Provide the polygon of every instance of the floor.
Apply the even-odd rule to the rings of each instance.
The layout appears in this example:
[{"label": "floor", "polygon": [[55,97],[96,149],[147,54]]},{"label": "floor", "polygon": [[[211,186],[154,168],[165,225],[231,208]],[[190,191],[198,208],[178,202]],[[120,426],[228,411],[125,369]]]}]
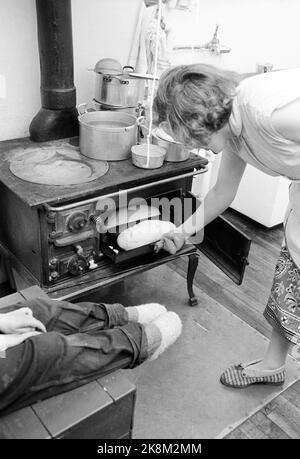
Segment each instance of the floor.
[{"label": "floor", "polygon": [[164,265],[126,280],[123,291],[115,292],[115,296],[125,305],[129,305],[153,302],[159,302],[178,314],[183,324],[182,334],[174,345],[153,362],[146,362],[133,370],[123,370],[127,378],[137,386],[137,395],[133,439],[181,439],[222,438],[272,400],[300,378],[300,363],[289,357],[287,364],[287,376],[284,386],[253,386],[245,391],[227,388],[220,384],[219,377],[227,366],[240,361],[253,360],[264,353],[268,343],[266,338],[197,287],[194,289],[198,299],[198,306],[189,307],[186,284],[186,280],[168,266]]},{"label": "floor", "polygon": [[[241,286],[236,285],[203,255],[201,255],[201,261],[195,277],[195,286],[212,302],[218,303],[255,330],[266,337],[270,337],[271,328],[264,319],[262,315],[272,282],[274,268],[279,251],[283,235],[282,226],[267,230],[263,227],[233,211],[229,210],[224,215],[228,219],[252,238],[252,243],[249,260],[250,264],[246,271],[244,280]],[[263,438],[267,439],[280,438],[300,438],[300,382],[297,381],[250,416],[227,435],[224,437],[230,439],[246,439]],[[168,269],[170,268],[185,279],[186,275],[187,263],[183,258],[169,264]],[[11,293],[7,286],[2,286],[4,290],[0,292],[0,296]],[[300,355],[295,347],[292,356],[300,362]]]},{"label": "floor", "polygon": [[[210,261],[203,256],[196,275],[195,284],[213,298],[219,302],[244,321],[267,337],[270,337],[271,328],[264,319],[262,315],[272,283],[274,267],[278,256],[283,236],[283,230],[281,226],[268,229],[249,219],[229,209],[224,216],[252,239],[249,259],[250,263],[246,271],[242,286],[237,286],[214,266]],[[283,438],[300,438],[300,382],[298,381],[252,416],[227,436],[228,439],[249,439],[262,438],[266,439]],[[183,276],[186,269],[186,262],[181,259],[172,264],[172,268]],[[294,347],[291,354],[299,361],[299,348]]]},{"label": "floor", "polygon": [[[269,230],[229,209],[224,216],[253,239],[249,258],[250,264],[246,271],[244,280],[241,286],[236,285],[211,262],[203,254],[195,278],[195,285],[201,292],[202,297],[206,295],[208,302],[222,305],[226,311],[230,311],[253,329],[268,338],[270,337],[271,329],[262,315],[269,293],[273,278],[273,272],[280,249],[283,233],[281,226]],[[228,422],[227,429],[231,432],[220,437],[223,438],[300,438],[300,404],[298,394],[300,390],[300,383],[297,382],[276,397],[276,392],[273,392],[273,398],[271,402],[266,401],[269,394],[264,394],[263,406],[258,408],[253,415],[246,416],[244,421],[233,430]],[[179,259],[168,265],[176,274],[186,278],[187,263],[186,259]],[[147,414],[147,402],[150,409],[155,402],[146,398],[150,391],[144,390],[145,409],[144,414],[139,419],[139,429],[135,435],[143,433],[143,419]],[[112,294],[123,295],[125,300],[136,299],[133,286],[133,293],[119,291]],[[178,368],[176,373],[171,365],[170,370],[175,380],[182,377],[182,367]],[[139,381],[139,389],[147,388],[147,376],[142,375]],[[167,423],[165,419],[158,419],[154,416],[155,423],[159,425],[163,431]],[[190,426],[190,437],[200,435],[195,429],[196,419],[194,424]],[[249,398],[249,393],[241,394],[240,403]],[[297,348],[293,349],[293,357],[300,361]],[[153,289],[152,293],[157,301],[162,296]],[[148,378],[153,381],[155,377],[149,369]],[[185,391],[179,395],[187,400]],[[217,382],[217,374],[210,379]],[[207,428],[203,428],[207,433],[214,433]],[[195,390],[196,385],[191,385],[190,391]],[[231,352],[233,349],[228,348],[227,353]],[[183,435],[177,429],[177,435]],[[249,412],[245,405],[244,412]],[[168,280],[163,279],[164,286]],[[160,372],[161,379],[164,372]],[[189,349],[188,344],[184,349]],[[156,371],[160,371],[159,366]],[[169,304],[168,308],[172,309]]]}]

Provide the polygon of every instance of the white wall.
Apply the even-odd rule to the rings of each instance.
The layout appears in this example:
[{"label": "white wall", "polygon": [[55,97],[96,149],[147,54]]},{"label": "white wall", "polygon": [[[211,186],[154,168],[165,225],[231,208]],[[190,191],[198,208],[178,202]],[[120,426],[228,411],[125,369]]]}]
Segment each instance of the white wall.
[{"label": "white wall", "polygon": [[[199,18],[176,10],[174,20],[177,43],[190,42],[192,38],[197,42],[204,42],[211,39],[216,22],[220,24],[219,36],[222,43],[232,48],[231,53],[217,57],[212,57],[206,53],[195,55],[194,60],[204,60],[240,71],[254,71],[256,62],[265,60],[273,62],[276,68],[300,66],[300,42],[298,30],[298,23],[300,15],[300,0],[199,0]],[[0,140],[26,136],[30,122],[40,107],[40,78],[36,23],[35,0],[0,0]],[[86,70],[94,65],[97,60],[104,57],[112,57],[118,59],[122,64],[126,63],[137,17],[137,12],[142,0],[72,0],[73,32],[75,80],[78,103],[91,101],[94,90],[94,74]],[[175,58],[182,61],[189,58],[183,54]]]},{"label": "white wall", "polygon": [[4,94],[0,94],[0,140],[28,135],[28,126],[32,118],[40,107],[39,90],[39,64],[37,48],[36,16],[35,11],[35,0],[0,0],[0,74],[2,77],[2,87]]},{"label": "white wall", "polygon": [[174,11],[173,22],[176,33],[175,44],[184,43],[205,43],[211,39],[217,22],[219,26],[218,35],[221,43],[230,47],[232,52],[218,57],[212,56],[207,51],[196,53],[192,57],[183,52],[174,59],[174,63],[181,63],[188,59],[195,61],[204,61],[242,72],[251,72],[256,70],[256,62],[267,61],[274,63],[274,68],[295,67],[300,66],[300,45],[299,28],[300,6],[299,0],[199,0],[198,15],[185,13],[185,20],[182,19],[182,12]]},{"label": "white wall", "polygon": [[75,78],[75,83],[77,90],[77,99],[78,103],[90,101],[93,97],[94,91],[95,74],[86,70],[93,67],[100,58],[110,57],[118,60],[122,65],[126,65],[129,53],[137,19],[140,5],[143,0],[72,0],[73,36]]},{"label": "white wall", "polygon": [[[0,140],[27,136],[30,122],[40,107],[40,77],[35,4],[35,0],[0,0]],[[77,99],[78,103],[90,101],[93,97],[94,87],[94,74],[86,69],[93,67],[98,60],[104,57],[112,57],[117,59],[124,65],[126,64],[141,0],[72,0],[73,43],[74,49],[74,80],[77,91]]]}]

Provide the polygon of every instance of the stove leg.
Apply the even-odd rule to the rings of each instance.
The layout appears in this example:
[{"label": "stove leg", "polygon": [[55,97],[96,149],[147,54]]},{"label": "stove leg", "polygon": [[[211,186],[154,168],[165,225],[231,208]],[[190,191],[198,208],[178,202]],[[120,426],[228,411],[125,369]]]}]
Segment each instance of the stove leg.
[{"label": "stove leg", "polygon": [[193,254],[189,256],[189,260],[187,276],[187,286],[189,297],[189,302],[191,306],[196,306],[198,303],[198,299],[195,295],[193,289],[193,283],[195,274],[198,266],[199,258],[197,255]]}]

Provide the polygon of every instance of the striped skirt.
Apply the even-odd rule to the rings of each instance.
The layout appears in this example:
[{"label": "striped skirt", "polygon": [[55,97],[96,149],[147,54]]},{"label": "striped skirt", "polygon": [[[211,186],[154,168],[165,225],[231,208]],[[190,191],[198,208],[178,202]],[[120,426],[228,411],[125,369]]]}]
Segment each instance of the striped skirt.
[{"label": "striped skirt", "polygon": [[275,268],[275,273],[270,295],[264,314],[267,321],[292,343],[300,345],[300,270],[293,261],[287,248],[283,246]]}]

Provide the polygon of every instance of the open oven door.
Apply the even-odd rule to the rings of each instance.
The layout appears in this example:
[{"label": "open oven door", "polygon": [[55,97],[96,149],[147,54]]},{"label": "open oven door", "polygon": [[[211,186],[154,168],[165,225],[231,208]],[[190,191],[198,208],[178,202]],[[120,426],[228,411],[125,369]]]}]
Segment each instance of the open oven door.
[{"label": "open oven door", "polygon": [[204,228],[204,237],[202,243],[194,245],[202,252],[237,284],[241,285],[244,275],[246,266],[249,264],[248,257],[251,243],[251,239],[233,225],[223,217],[219,216]]}]

